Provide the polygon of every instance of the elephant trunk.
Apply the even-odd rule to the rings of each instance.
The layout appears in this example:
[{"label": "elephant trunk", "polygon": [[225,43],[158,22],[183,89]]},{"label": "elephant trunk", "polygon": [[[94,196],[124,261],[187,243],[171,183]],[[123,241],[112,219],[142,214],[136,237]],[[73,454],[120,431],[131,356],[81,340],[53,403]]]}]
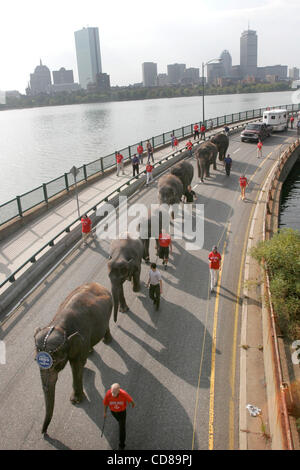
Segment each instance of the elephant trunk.
[{"label": "elephant trunk", "polygon": [[43,425],[42,429],[42,433],[45,434],[47,433],[47,429],[51,421],[53,414],[55,399],[55,390],[58,374],[55,370],[41,370],[41,377],[44,394],[45,402],[45,407],[46,411]]},{"label": "elephant trunk", "polygon": [[119,299],[120,291],[119,286],[114,286],[112,289],[112,293],[114,308],[114,322],[117,322],[118,311],[119,307]]}]

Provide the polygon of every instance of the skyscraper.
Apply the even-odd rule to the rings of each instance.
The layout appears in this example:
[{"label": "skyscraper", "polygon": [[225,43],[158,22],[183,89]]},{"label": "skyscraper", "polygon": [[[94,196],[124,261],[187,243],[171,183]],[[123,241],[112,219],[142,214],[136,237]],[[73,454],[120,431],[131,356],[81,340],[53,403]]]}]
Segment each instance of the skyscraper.
[{"label": "skyscraper", "polygon": [[29,93],[33,95],[37,95],[41,93],[48,93],[50,92],[51,84],[51,74],[49,69],[47,66],[43,65],[41,59],[40,61],[40,65],[35,68],[34,73],[30,74],[30,82]]},{"label": "skyscraper", "polygon": [[256,31],[251,30],[247,29],[249,30],[243,32],[240,39],[240,64],[243,77],[252,76],[257,77],[257,60],[258,40],[257,36]]},{"label": "skyscraper", "polygon": [[75,32],[75,38],[77,61],[79,80],[81,87],[87,89],[87,83],[95,83],[97,74],[102,73],[101,57],[100,53],[99,30],[95,27],[88,27]]},{"label": "skyscraper", "polygon": [[146,62],[142,64],[143,85],[144,87],[148,87],[157,86],[157,64],[155,63],[150,62]]},{"label": "skyscraper", "polygon": [[232,71],[232,58],[228,50],[224,50],[221,55],[220,58],[223,65],[225,76],[226,77],[231,77]]},{"label": "skyscraper", "polygon": [[185,64],[178,64],[177,63],[173,64],[167,65],[167,69],[169,82],[171,84],[180,84],[182,79],[183,79],[185,74],[186,66]]}]

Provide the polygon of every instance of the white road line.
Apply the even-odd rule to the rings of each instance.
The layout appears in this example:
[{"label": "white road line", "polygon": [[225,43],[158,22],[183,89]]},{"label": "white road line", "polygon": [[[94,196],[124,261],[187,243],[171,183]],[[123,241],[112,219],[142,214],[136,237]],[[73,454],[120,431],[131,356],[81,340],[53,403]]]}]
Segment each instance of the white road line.
[{"label": "white road line", "polygon": [[233,154],[237,153],[240,149],[239,147],[238,149],[233,152]]}]

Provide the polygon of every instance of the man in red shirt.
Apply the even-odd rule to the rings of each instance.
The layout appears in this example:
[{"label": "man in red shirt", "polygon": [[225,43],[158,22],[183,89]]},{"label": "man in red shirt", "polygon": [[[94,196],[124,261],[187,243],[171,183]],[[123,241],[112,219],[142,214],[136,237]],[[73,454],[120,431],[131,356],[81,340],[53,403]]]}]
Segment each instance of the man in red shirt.
[{"label": "man in red shirt", "polygon": [[135,404],[132,398],[125,390],[121,389],[119,383],[114,383],[116,384],[112,384],[111,389],[107,391],[103,401],[104,407],[104,418],[106,418],[107,407],[109,407],[114,418],[118,421],[119,425],[119,449],[122,450],[125,448],[126,432],[126,411],[127,403],[131,403],[133,409]]},{"label": "man in red shirt", "polygon": [[121,169],[122,169],[122,173],[124,176],[125,172],[124,174],[123,157],[124,159],[123,155],[118,152],[116,152],[116,156],[117,170],[117,176],[119,176],[120,170]]},{"label": "man in red shirt", "polygon": [[93,234],[91,230],[92,226],[92,222],[90,218],[89,218],[86,213],[81,219],[82,229],[82,234],[83,242],[86,247],[87,243],[87,238],[91,235],[93,239]]},{"label": "man in red shirt", "polygon": [[205,136],[206,128],[203,124],[200,129],[201,135],[201,141],[203,136],[203,140],[205,140]]},{"label": "man in red shirt", "polygon": [[192,140],[189,140],[186,145],[186,147],[189,152],[190,156],[192,156],[192,151],[193,145],[191,141]]},{"label": "man in red shirt", "polygon": [[261,140],[259,140],[257,146],[257,158],[263,157],[262,156],[262,149],[263,145]]},{"label": "man in red shirt", "polygon": [[196,138],[196,136],[198,140],[199,138],[199,128],[198,124],[195,124],[194,127],[194,141]]},{"label": "man in red shirt", "polygon": [[241,197],[243,201],[245,198],[245,191],[247,184],[248,186],[248,181],[246,177],[244,176],[246,175],[242,175],[240,178]]},{"label": "man in red shirt", "polygon": [[214,289],[217,283],[217,278],[218,272],[220,268],[221,256],[220,254],[217,250],[217,246],[214,246],[211,253],[209,254],[208,258],[210,262],[209,268],[210,268],[211,288],[211,292],[214,292]]},{"label": "man in red shirt", "polygon": [[146,183],[147,187],[149,183],[152,179],[153,181],[153,176],[152,172],[154,167],[149,163],[151,162],[148,162],[146,166],[146,172],[147,178]]},{"label": "man in red shirt", "polygon": [[138,144],[137,151],[139,159],[139,163],[142,164],[143,164],[143,154],[144,150],[142,145],[142,141],[139,146]]},{"label": "man in red shirt", "polygon": [[163,264],[166,271],[169,257],[169,252],[170,250],[172,254],[172,245],[171,236],[167,233],[163,231],[163,232],[160,233],[158,241],[158,250],[159,248],[158,254],[160,259],[163,259]]},{"label": "man in red shirt", "polygon": [[293,114],[290,119],[291,127],[291,129],[293,129],[294,119]]}]

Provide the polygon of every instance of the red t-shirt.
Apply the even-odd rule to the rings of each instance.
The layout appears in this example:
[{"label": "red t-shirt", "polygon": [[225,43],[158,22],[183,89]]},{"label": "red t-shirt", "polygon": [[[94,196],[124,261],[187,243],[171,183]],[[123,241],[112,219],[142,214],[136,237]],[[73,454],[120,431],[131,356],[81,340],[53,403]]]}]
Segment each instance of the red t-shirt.
[{"label": "red t-shirt", "polygon": [[260,151],[263,145],[262,142],[258,142],[257,146],[259,150],[260,148]]},{"label": "red t-shirt", "polygon": [[133,401],[132,397],[125,391],[124,390],[120,388],[120,389],[119,393],[117,397],[114,397],[109,389],[104,398],[103,403],[105,406],[109,406],[110,410],[114,411],[115,412],[120,412],[125,410],[127,406],[127,402],[130,403]]},{"label": "red t-shirt", "polygon": [[205,126],[201,126],[201,132],[205,132],[206,128]]},{"label": "red t-shirt", "polygon": [[292,122],[294,121],[294,117],[292,116],[290,119],[291,123]]},{"label": "red t-shirt", "polygon": [[123,155],[119,154],[118,155],[117,153],[116,158],[117,163],[121,163],[123,158]]},{"label": "red t-shirt", "polygon": [[198,131],[199,127],[197,124],[195,125],[194,126],[194,131]]},{"label": "red t-shirt", "polygon": [[176,147],[178,145],[178,141],[175,137],[174,144]]},{"label": "red t-shirt", "polygon": [[88,216],[87,218],[83,217],[82,219],[81,217],[82,229],[82,233],[89,233],[91,230],[92,222],[90,218]]},{"label": "red t-shirt", "polygon": [[137,150],[138,154],[142,154],[143,152],[143,148],[140,144],[137,148]]},{"label": "red t-shirt", "polygon": [[159,236],[159,245],[162,247],[168,247],[171,243],[171,236],[168,234],[162,234],[162,232]]},{"label": "red t-shirt", "polygon": [[146,167],[146,172],[147,172],[151,173],[153,169],[153,166],[151,164],[147,164]]},{"label": "red t-shirt", "polygon": [[216,252],[215,254],[213,251],[209,254],[209,258],[208,256],[210,263],[210,269],[219,269],[220,267],[221,256],[220,253]]},{"label": "red t-shirt", "polygon": [[240,177],[240,185],[241,187],[245,187],[247,184],[247,178],[245,177]]},{"label": "red t-shirt", "polygon": [[187,149],[190,150],[192,149],[193,145],[191,141],[190,140],[187,144]]}]

